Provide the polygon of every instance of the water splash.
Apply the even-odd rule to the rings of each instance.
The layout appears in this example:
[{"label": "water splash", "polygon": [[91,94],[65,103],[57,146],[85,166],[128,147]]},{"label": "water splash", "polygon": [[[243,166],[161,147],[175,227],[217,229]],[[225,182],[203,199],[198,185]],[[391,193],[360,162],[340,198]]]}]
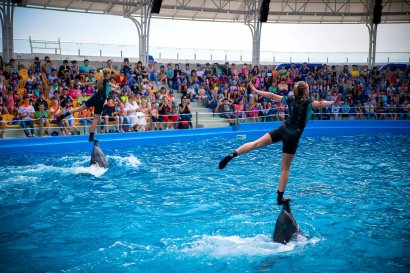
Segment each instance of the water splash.
[{"label": "water splash", "polygon": [[118,165],[123,166],[131,167],[135,168],[141,165],[141,161],[135,156],[133,155],[129,155],[131,156],[124,156],[126,157],[118,156],[107,156],[108,159],[111,159],[115,161]]},{"label": "water splash", "polygon": [[163,243],[169,245],[167,249],[171,252],[178,252],[192,256],[211,256],[217,258],[247,256],[264,256],[292,251],[296,248],[301,248],[309,244],[315,244],[321,239],[315,238],[311,238],[309,239],[301,235],[298,239],[285,245],[277,243],[273,243],[271,236],[259,234],[253,237],[228,236],[216,235],[201,235],[192,237],[193,241],[183,243],[178,246],[178,240],[171,240],[163,239]]}]

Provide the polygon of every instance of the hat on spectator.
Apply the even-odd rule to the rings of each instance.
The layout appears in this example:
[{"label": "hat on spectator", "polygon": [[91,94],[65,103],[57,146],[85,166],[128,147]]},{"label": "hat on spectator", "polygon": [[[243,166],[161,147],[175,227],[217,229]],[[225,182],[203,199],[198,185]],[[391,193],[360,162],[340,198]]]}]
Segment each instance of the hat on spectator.
[{"label": "hat on spectator", "polygon": [[80,74],[85,72],[85,71],[80,69],[79,72]]},{"label": "hat on spectator", "polygon": [[92,68],[91,70],[90,68],[89,73],[94,73],[95,72]]},{"label": "hat on spectator", "polygon": [[72,104],[72,102],[73,102],[71,98],[67,98],[65,101],[66,104]]},{"label": "hat on spectator", "polygon": [[32,84],[32,82],[31,81],[27,81],[25,85],[27,86],[31,86]]},{"label": "hat on spectator", "polygon": [[209,66],[211,64],[208,62],[207,61],[206,66]]},{"label": "hat on spectator", "polygon": [[129,83],[127,82],[125,82],[124,85],[129,85]]},{"label": "hat on spectator", "polygon": [[33,73],[30,69],[28,72],[28,74],[32,74]]},{"label": "hat on spectator", "polygon": [[53,83],[59,82],[58,81],[58,79],[53,79]]},{"label": "hat on spectator", "polygon": [[227,63],[229,66],[229,62],[225,62],[225,66]]},{"label": "hat on spectator", "polygon": [[167,66],[171,66],[173,64],[169,63],[168,62]]},{"label": "hat on spectator", "polygon": [[71,63],[74,64],[78,62],[76,60],[72,60]]},{"label": "hat on spectator", "polygon": [[9,91],[13,91],[14,89],[14,87],[13,86],[9,86]]}]

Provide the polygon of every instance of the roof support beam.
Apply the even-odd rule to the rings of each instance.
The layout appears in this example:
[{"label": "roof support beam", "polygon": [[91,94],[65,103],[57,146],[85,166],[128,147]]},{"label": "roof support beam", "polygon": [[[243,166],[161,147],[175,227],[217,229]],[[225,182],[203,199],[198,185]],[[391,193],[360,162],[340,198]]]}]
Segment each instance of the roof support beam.
[{"label": "roof support beam", "polygon": [[14,5],[10,0],[2,1],[2,5],[0,7],[0,18],[2,26],[2,31],[3,53],[3,60],[8,63],[13,56],[14,50],[14,39],[13,24],[15,3]]}]

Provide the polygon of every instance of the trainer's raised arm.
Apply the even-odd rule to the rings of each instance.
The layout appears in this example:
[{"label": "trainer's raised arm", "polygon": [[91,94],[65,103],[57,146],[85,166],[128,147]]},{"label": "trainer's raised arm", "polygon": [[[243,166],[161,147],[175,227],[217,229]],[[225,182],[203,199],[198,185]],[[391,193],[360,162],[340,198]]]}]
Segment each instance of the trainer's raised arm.
[{"label": "trainer's raised arm", "polygon": [[339,93],[334,99],[333,101],[314,101],[312,104],[312,108],[317,109],[317,108],[328,107],[334,104],[335,104],[339,103],[342,97],[341,93],[340,95]]},{"label": "trainer's raised arm", "polygon": [[272,99],[276,101],[281,102],[283,97],[270,92],[262,91],[258,90],[254,87],[253,83],[249,83],[249,87],[256,93],[265,97]]}]

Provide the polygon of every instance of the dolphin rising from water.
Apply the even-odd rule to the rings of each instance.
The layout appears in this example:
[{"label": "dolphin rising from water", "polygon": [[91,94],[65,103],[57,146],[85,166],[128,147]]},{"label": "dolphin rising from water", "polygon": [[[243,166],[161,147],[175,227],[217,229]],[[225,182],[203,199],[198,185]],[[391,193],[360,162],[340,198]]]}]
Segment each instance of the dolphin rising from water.
[{"label": "dolphin rising from water", "polygon": [[98,140],[94,140],[94,145],[91,156],[90,165],[98,164],[100,166],[98,167],[106,168],[108,167],[108,163],[98,143]]},{"label": "dolphin rising from water", "polygon": [[290,207],[290,203],[289,205],[290,200],[287,200],[283,205],[282,210],[279,215],[276,222],[275,229],[273,235],[273,241],[279,243],[286,244],[290,241],[296,238],[299,233],[299,227],[291,212]]}]

